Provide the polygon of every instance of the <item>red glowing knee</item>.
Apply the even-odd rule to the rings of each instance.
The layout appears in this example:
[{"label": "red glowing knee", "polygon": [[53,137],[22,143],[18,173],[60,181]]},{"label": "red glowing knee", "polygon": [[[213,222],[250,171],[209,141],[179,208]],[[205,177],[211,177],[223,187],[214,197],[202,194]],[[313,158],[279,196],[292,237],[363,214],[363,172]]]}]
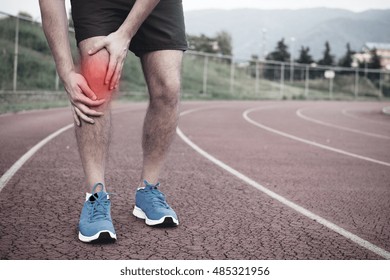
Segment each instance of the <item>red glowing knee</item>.
[{"label": "red glowing knee", "polygon": [[104,84],[105,78],[107,72],[107,68],[109,61],[109,57],[108,52],[104,50],[90,56],[84,57],[81,64],[82,68],[82,75],[84,76],[93,92],[95,93],[98,99],[106,99],[108,100],[111,96],[113,90],[109,90],[109,84]]}]

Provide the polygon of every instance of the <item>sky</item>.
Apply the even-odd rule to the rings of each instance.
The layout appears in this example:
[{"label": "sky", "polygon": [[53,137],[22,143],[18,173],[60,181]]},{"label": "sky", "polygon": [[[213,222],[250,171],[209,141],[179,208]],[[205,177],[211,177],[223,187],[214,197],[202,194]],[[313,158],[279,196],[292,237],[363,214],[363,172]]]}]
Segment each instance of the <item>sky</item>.
[{"label": "sky", "polygon": [[[260,0],[183,0],[183,6],[185,11],[206,9],[230,9],[243,8],[266,9],[295,9],[321,7],[336,8],[340,8],[359,12],[370,9],[390,9],[390,0],[323,0]],[[38,0],[18,0],[14,1],[6,0],[0,0],[0,11],[15,15],[20,11],[25,11],[32,15],[34,19],[40,20],[40,14]],[[66,0],[67,6],[68,8],[70,0]]]}]

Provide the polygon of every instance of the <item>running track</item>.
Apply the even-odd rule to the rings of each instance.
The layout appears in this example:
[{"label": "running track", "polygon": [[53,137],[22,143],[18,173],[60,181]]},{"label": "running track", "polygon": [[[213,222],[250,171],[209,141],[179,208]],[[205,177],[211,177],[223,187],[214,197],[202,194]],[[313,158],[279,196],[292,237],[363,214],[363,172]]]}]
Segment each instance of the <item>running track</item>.
[{"label": "running track", "polygon": [[[80,186],[84,183],[72,127],[66,130],[45,144],[3,185],[0,194],[0,259],[381,259],[390,257],[390,116],[381,113],[381,109],[390,104],[375,102],[183,102],[179,129],[161,178],[162,188],[180,218],[180,226],[176,228],[151,228],[131,215],[141,162],[141,130],[146,103],[124,103],[115,105],[113,117],[114,126],[107,173],[107,184],[110,191],[116,193],[112,198],[112,213],[118,237],[116,244],[102,245],[83,244],[77,240],[77,224],[84,197]],[[3,181],[7,170],[42,139],[72,122],[69,108],[0,116],[0,172]]]}]

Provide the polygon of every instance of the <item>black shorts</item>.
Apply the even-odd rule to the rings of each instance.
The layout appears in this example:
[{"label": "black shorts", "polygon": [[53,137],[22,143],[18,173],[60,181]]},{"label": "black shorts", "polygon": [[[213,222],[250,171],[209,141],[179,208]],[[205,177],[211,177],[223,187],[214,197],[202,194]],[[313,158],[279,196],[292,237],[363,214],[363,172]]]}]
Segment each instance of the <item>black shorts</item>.
[{"label": "black shorts", "polygon": [[[181,50],[185,51],[188,47],[186,38],[182,2],[181,0],[161,0],[140,27],[138,31],[131,41],[129,48],[134,53],[139,56],[147,52],[161,50]],[[72,14],[77,44],[85,39],[97,36],[106,36],[117,30],[126,18],[136,0],[71,0]]]}]

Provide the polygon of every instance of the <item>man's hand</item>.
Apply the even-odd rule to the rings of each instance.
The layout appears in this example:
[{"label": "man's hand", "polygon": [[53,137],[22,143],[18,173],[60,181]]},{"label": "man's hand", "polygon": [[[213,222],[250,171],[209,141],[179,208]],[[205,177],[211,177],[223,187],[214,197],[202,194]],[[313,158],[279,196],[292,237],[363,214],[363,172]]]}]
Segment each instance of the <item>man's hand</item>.
[{"label": "man's hand", "polygon": [[81,125],[80,118],[86,122],[94,124],[94,120],[90,117],[98,117],[103,115],[103,113],[91,109],[90,107],[94,107],[102,105],[105,101],[104,99],[98,100],[94,92],[89,87],[87,82],[83,76],[75,72],[71,72],[67,75],[67,79],[64,82],[64,87],[68,94],[71,104],[74,119],[78,127]]},{"label": "man's hand", "polygon": [[104,48],[108,51],[110,56],[109,63],[105,80],[105,84],[109,84],[109,89],[111,90],[118,87],[118,85],[122,70],[131,40],[143,22],[159,2],[161,0],[147,0],[143,1],[137,0],[125,20],[117,31],[113,32],[96,43],[88,52],[89,55],[92,55]]},{"label": "man's hand", "polygon": [[123,67],[128,51],[129,45],[131,40],[127,34],[120,29],[116,30],[118,31],[112,33],[98,41],[88,52],[89,55],[93,55],[100,50],[104,48],[109,52],[109,63],[105,80],[105,84],[109,84],[109,89],[111,90],[117,88],[119,83]]}]

